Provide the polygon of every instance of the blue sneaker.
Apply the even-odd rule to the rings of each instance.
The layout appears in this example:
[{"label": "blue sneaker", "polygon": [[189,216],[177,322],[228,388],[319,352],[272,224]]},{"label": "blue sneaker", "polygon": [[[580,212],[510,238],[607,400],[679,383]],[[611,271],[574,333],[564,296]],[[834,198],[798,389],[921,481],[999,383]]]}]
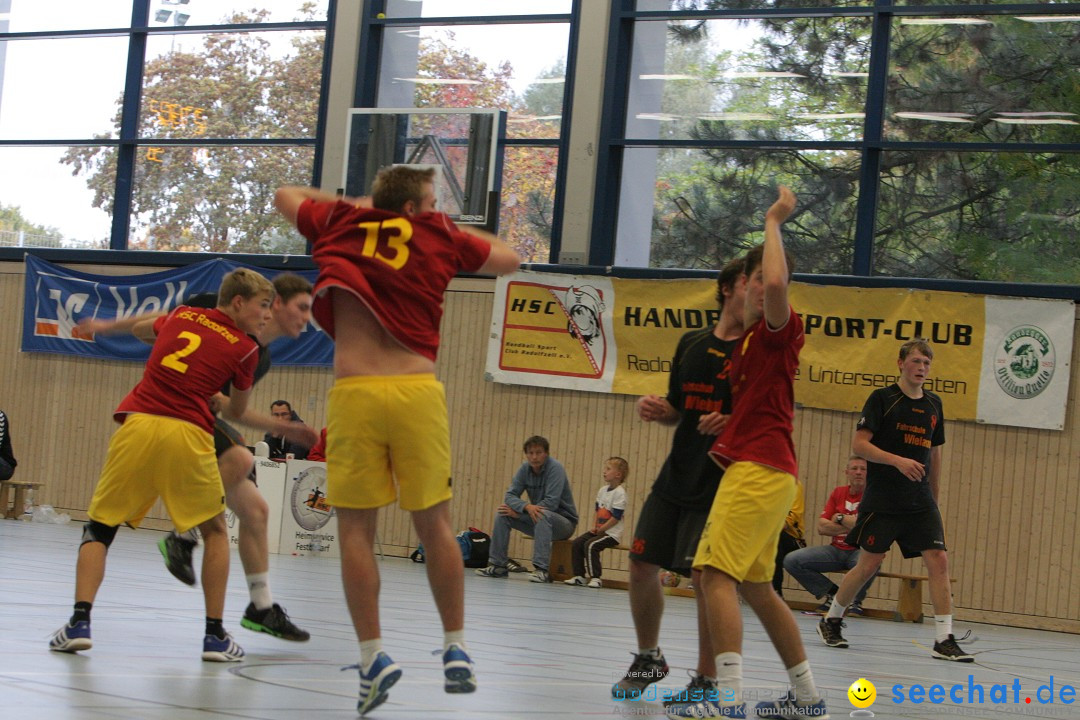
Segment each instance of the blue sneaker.
[{"label": "blue sneaker", "polygon": [[733,705],[722,705],[715,701],[706,700],[701,702],[691,703],[674,703],[666,708],[666,717],[671,718],[732,718],[738,720],[745,720],[745,702]]},{"label": "blue sneaker", "polygon": [[202,660],[209,662],[239,662],[244,658],[245,652],[227,632],[223,639],[211,634],[205,635],[203,645]]},{"label": "blue sneaker", "polygon": [[88,650],[92,647],[90,621],[77,621],[74,625],[66,624],[53,635],[49,642],[49,649],[53,651],[73,653],[82,650]]},{"label": "blue sneaker", "polygon": [[388,696],[388,691],[401,677],[402,671],[385,652],[380,651],[366,672],[357,664],[342,669],[359,669],[360,679],[359,699],[356,710],[363,716],[384,702]]},{"label": "blue sneaker", "polygon": [[443,654],[443,659],[445,680],[444,689],[446,693],[473,693],[477,687],[476,679],[470,658],[463,648],[456,644],[451,644]]},{"label": "blue sneaker", "polygon": [[805,718],[813,718],[817,720],[828,720],[829,716],[823,699],[807,705],[796,704],[794,693],[790,691],[785,695],[776,701],[758,703],[755,709],[758,717],[785,720],[799,720]]}]

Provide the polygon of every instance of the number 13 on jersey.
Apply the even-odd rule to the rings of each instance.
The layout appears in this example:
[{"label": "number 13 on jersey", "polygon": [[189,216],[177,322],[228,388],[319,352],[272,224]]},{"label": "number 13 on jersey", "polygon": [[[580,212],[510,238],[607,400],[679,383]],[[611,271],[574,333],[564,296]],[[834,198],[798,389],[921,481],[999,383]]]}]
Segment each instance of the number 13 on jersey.
[{"label": "number 13 on jersey", "polygon": [[362,256],[377,259],[397,270],[406,264],[410,253],[408,245],[414,231],[411,224],[406,218],[398,217],[379,222],[362,222],[358,224],[365,234],[361,251]]}]

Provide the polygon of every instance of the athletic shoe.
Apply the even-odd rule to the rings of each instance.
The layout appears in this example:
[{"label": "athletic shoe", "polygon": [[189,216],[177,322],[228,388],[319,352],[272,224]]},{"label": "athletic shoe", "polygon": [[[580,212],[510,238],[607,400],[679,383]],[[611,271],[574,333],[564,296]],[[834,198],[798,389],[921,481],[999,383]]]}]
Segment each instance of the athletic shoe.
[{"label": "athletic shoe", "polygon": [[590,579],[587,585],[590,588],[598,589],[603,587],[602,581],[599,577],[595,577]]},{"label": "athletic shoe", "polygon": [[476,689],[477,685],[472,663],[470,658],[464,649],[456,644],[451,644],[443,654],[443,660],[445,681],[444,686],[445,692],[457,694],[462,693],[473,693]]},{"label": "athletic shoe", "polygon": [[92,647],[90,621],[77,621],[74,625],[66,624],[53,635],[49,642],[49,649],[53,651],[73,653],[82,650],[88,650]]},{"label": "athletic shoe", "polygon": [[388,698],[388,691],[401,677],[402,671],[390,658],[385,652],[380,651],[366,672],[358,665],[348,666],[342,669],[359,669],[360,681],[359,697],[357,708],[360,715],[364,715],[383,703]]},{"label": "athletic shoe", "polygon": [[539,583],[551,583],[552,581],[549,573],[547,569],[537,567],[529,578],[530,582]]},{"label": "athletic shoe", "polygon": [[509,572],[516,573],[525,573],[529,570],[524,566],[512,559],[509,559],[506,564],[506,568]]},{"label": "athletic shoe", "polygon": [[669,667],[662,653],[654,658],[634,653],[634,659],[624,678],[612,686],[612,696],[620,700],[627,699],[632,693],[641,691],[650,684],[661,680],[669,674]]},{"label": "athletic shoe", "polygon": [[842,637],[841,628],[844,626],[841,619],[837,619],[823,618],[818,624],[817,629],[818,633],[822,640],[827,646],[841,648],[849,648],[849,643]]},{"label": "athletic shoe", "polygon": [[475,574],[482,577],[501,578],[507,578],[509,573],[507,568],[492,565],[488,565],[487,567],[475,570]]},{"label": "athletic shoe", "polygon": [[158,542],[158,547],[165,561],[166,567],[175,578],[188,585],[195,585],[196,577],[193,565],[193,551],[197,543],[185,539],[171,532]]},{"label": "athletic shoe", "polygon": [[824,615],[828,612],[831,607],[833,597],[831,594],[827,594],[824,599],[823,603],[816,608],[815,612]]},{"label": "athletic shoe", "polygon": [[664,708],[678,704],[693,704],[707,699],[710,693],[719,692],[717,682],[707,677],[691,671],[690,675],[691,679],[686,688],[669,699],[663,701]]},{"label": "athletic shoe", "polygon": [[732,718],[740,720],[746,720],[745,703],[722,705],[718,701],[706,700],[695,703],[678,703],[667,707],[665,715],[669,718]]},{"label": "athletic shoe", "polygon": [[974,656],[962,650],[957,643],[954,635],[950,634],[945,641],[935,642],[932,654],[933,658],[962,662],[974,662]]},{"label": "athletic shoe", "polygon": [[248,604],[241,622],[242,627],[258,632],[263,632],[288,641],[304,642],[310,639],[310,634],[296,626],[289,618],[287,614],[279,604],[275,603],[269,608],[262,610],[257,610],[252,602]]},{"label": "athletic shoe", "polygon": [[858,601],[853,601],[848,607],[845,612],[845,616],[865,616],[865,612],[860,602]]},{"label": "athletic shoe", "polygon": [[582,586],[586,585],[586,579],[582,576],[575,576],[562,582],[567,585],[576,586]]},{"label": "athletic shoe", "polygon": [[239,662],[244,658],[245,652],[227,632],[224,638],[219,638],[215,635],[209,634],[204,636],[204,646],[202,656],[202,661],[213,662]]},{"label": "athletic shoe", "polygon": [[828,720],[829,716],[826,707],[824,699],[805,705],[800,705],[795,702],[794,693],[790,692],[778,700],[758,703],[755,710],[758,717],[769,718],[780,720],[797,720],[803,718],[814,718],[818,720]]}]

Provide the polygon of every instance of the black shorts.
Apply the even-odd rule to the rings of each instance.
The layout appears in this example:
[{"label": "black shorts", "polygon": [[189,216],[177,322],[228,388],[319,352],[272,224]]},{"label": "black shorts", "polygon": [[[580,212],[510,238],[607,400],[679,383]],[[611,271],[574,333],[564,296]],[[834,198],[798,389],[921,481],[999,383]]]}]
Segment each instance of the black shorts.
[{"label": "black shorts", "polygon": [[864,513],[860,512],[855,525],[846,537],[846,542],[872,553],[886,553],[894,542],[899,545],[904,558],[918,557],[925,550],[946,550],[942,520],[938,508],[932,508],[915,514],[892,514],[876,512]]},{"label": "black shorts", "polygon": [[700,536],[708,516],[709,508],[699,509],[684,508],[655,494],[650,492],[639,514],[631,545],[630,558],[659,566],[689,578]]},{"label": "black shorts", "polygon": [[219,417],[216,416],[214,426],[214,441],[216,457],[220,458],[225,452],[236,446],[247,446],[245,439],[237,430]]}]

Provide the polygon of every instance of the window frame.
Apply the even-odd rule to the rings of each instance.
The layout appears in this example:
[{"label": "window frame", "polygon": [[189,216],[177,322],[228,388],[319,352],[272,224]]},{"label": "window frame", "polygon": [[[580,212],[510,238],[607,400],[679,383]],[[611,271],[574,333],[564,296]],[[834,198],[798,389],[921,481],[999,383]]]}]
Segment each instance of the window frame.
[{"label": "window frame", "polygon": [[[798,280],[824,284],[871,287],[899,287],[1080,300],[1080,284],[1070,285],[881,276],[872,274],[872,254],[882,154],[890,150],[920,150],[1040,152],[1080,153],[1080,143],[969,143],[883,140],[884,118],[892,20],[906,16],[972,16],[1028,14],[1080,16],[1080,3],[1062,4],[1026,3],[962,5],[894,5],[888,0],[876,0],[864,6],[699,10],[637,10],[637,0],[611,0],[602,123],[597,156],[598,170],[589,251],[589,265],[594,268],[610,267],[614,259],[618,226],[609,220],[618,216],[625,150],[632,148],[741,149],[765,148],[836,149],[855,150],[862,155],[857,198],[856,223],[851,274],[839,275],[797,275]],[[644,140],[626,137],[634,32],[638,21],[828,17],[868,17],[872,20],[864,138],[858,141],[765,141]],[[650,272],[658,268],[616,268],[614,274]]]}]

